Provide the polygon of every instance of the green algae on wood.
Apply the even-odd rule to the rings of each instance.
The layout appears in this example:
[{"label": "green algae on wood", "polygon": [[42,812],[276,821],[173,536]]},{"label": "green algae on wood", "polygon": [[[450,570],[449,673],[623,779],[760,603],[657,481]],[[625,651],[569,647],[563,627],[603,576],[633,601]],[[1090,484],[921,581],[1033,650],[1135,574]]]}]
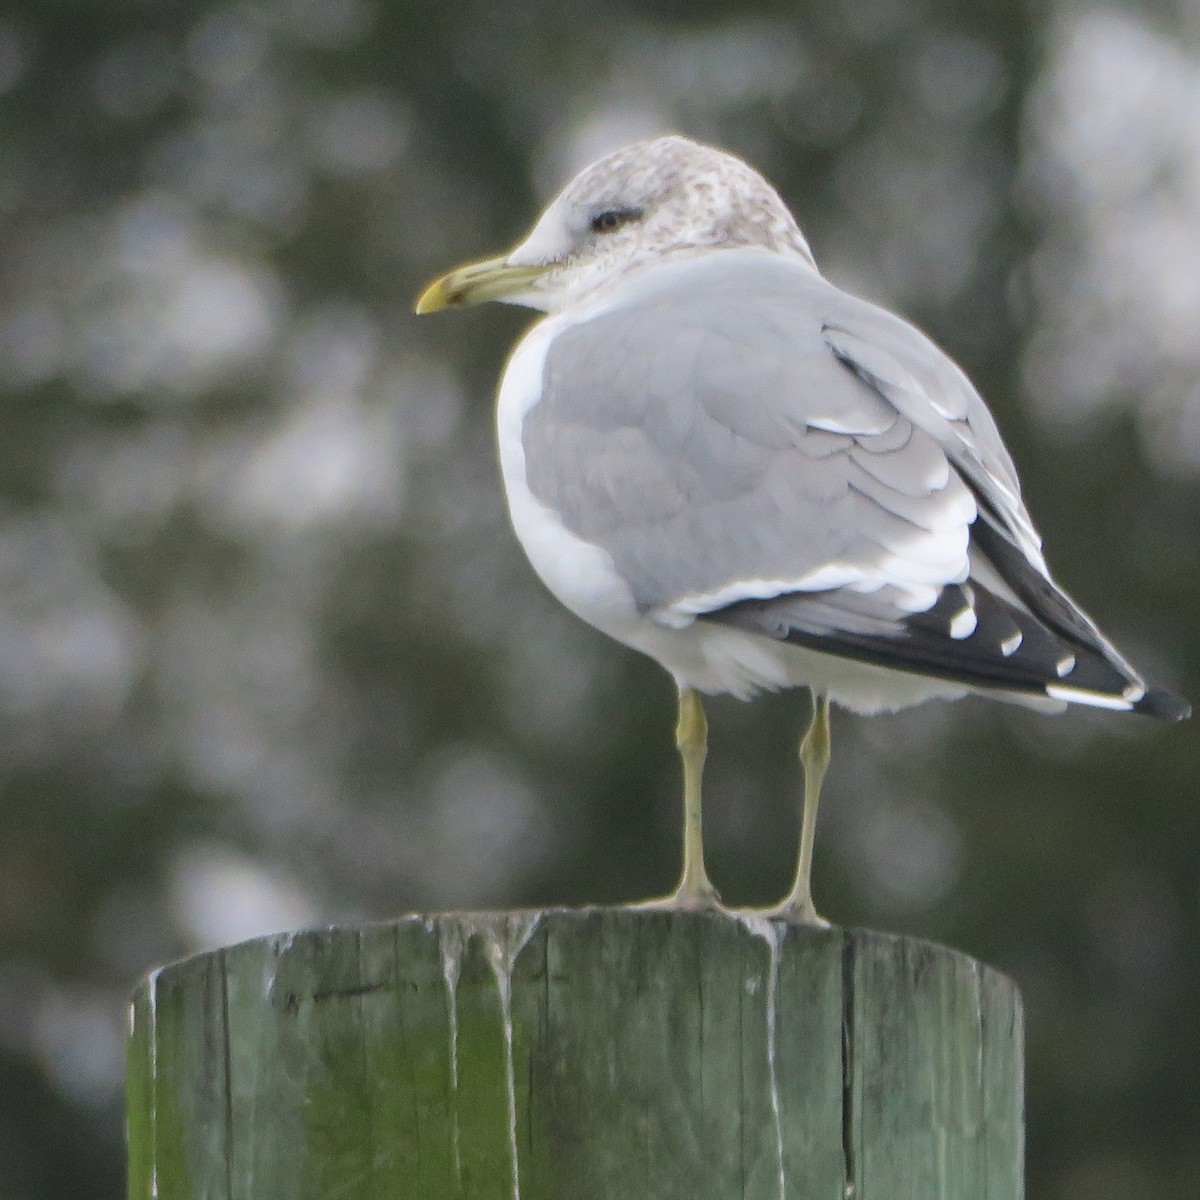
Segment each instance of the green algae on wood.
[{"label": "green algae on wood", "polygon": [[512,914],[453,914],[261,939],[173,964],[144,980],[132,1005],[128,1069],[130,1200],[721,1200],[1018,1200],[1022,1195],[1021,1013],[1016,989],[1007,978],[959,953],[923,942],[868,932],[795,926],[758,916],[596,909]]}]

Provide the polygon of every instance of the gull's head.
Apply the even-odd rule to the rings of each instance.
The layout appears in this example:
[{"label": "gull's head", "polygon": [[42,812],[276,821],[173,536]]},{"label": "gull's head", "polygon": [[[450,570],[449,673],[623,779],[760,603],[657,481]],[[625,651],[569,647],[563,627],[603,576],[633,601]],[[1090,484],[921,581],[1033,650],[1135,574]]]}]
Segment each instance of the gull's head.
[{"label": "gull's head", "polygon": [[545,210],[527,237],[507,255],[462,267],[432,283],[417,301],[418,313],[495,299],[556,312],[620,277],[671,258],[725,248],[754,246],[800,259],[815,270],[811,252],[793,217],[769,183],[757,172],[735,156],[675,135],[630,145],[596,161],[574,177]]}]

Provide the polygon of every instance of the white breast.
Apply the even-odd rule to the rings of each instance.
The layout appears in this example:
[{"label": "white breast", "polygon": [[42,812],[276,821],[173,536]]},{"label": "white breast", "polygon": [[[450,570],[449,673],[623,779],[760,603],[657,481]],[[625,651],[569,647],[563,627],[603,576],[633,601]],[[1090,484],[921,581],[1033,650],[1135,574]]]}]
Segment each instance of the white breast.
[{"label": "white breast", "polygon": [[617,572],[610,555],[567,530],[556,513],[536,499],[528,488],[522,430],[525,416],[541,397],[544,361],[550,340],[571,322],[556,315],[542,320],[518,343],[503,373],[497,403],[497,442],[510,519],[519,540],[534,569],[556,598],[579,617],[619,640],[628,641],[631,629],[640,621],[631,590]]}]

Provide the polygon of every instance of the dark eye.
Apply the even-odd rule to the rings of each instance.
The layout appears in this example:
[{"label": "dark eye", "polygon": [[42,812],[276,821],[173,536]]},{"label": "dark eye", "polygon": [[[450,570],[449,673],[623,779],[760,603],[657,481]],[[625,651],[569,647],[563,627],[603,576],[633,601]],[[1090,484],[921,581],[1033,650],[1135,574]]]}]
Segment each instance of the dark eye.
[{"label": "dark eye", "polygon": [[596,214],[590,221],[590,227],[594,233],[606,233],[614,231],[629,221],[637,219],[641,214],[640,210],[626,209],[609,209]]}]

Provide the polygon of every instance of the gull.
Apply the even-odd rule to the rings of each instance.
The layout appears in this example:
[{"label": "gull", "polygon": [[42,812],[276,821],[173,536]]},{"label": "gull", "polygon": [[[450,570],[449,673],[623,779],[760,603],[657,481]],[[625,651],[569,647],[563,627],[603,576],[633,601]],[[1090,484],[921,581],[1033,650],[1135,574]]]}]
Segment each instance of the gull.
[{"label": "gull", "polygon": [[677,890],[658,904],[690,909],[722,905],[703,864],[701,778],[708,737],[701,695],[806,686],[814,712],[798,749],[805,780],[795,883],[772,915],[817,923],[810,881],[817,806],[831,751],[830,703],[865,715],[973,693],[1056,712],[1075,704],[1178,720],[1191,711],[1181,697],[1149,685],[1051,578],[1013,464],[986,405],[961,369],[911,323],[826,281],[791,213],[766,179],[737,157],[677,135],[629,145],[587,166],[551,202],[526,238],[506,255],[461,267],[434,281],[416,301],[418,314],[498,299],[545,312],[514,348],[500,382],[496,412],[499,457],[511,523],[529,561],[552,594],[586,623],[661,663],[679,689],[676,739],[684,777],[684,864]]}]

